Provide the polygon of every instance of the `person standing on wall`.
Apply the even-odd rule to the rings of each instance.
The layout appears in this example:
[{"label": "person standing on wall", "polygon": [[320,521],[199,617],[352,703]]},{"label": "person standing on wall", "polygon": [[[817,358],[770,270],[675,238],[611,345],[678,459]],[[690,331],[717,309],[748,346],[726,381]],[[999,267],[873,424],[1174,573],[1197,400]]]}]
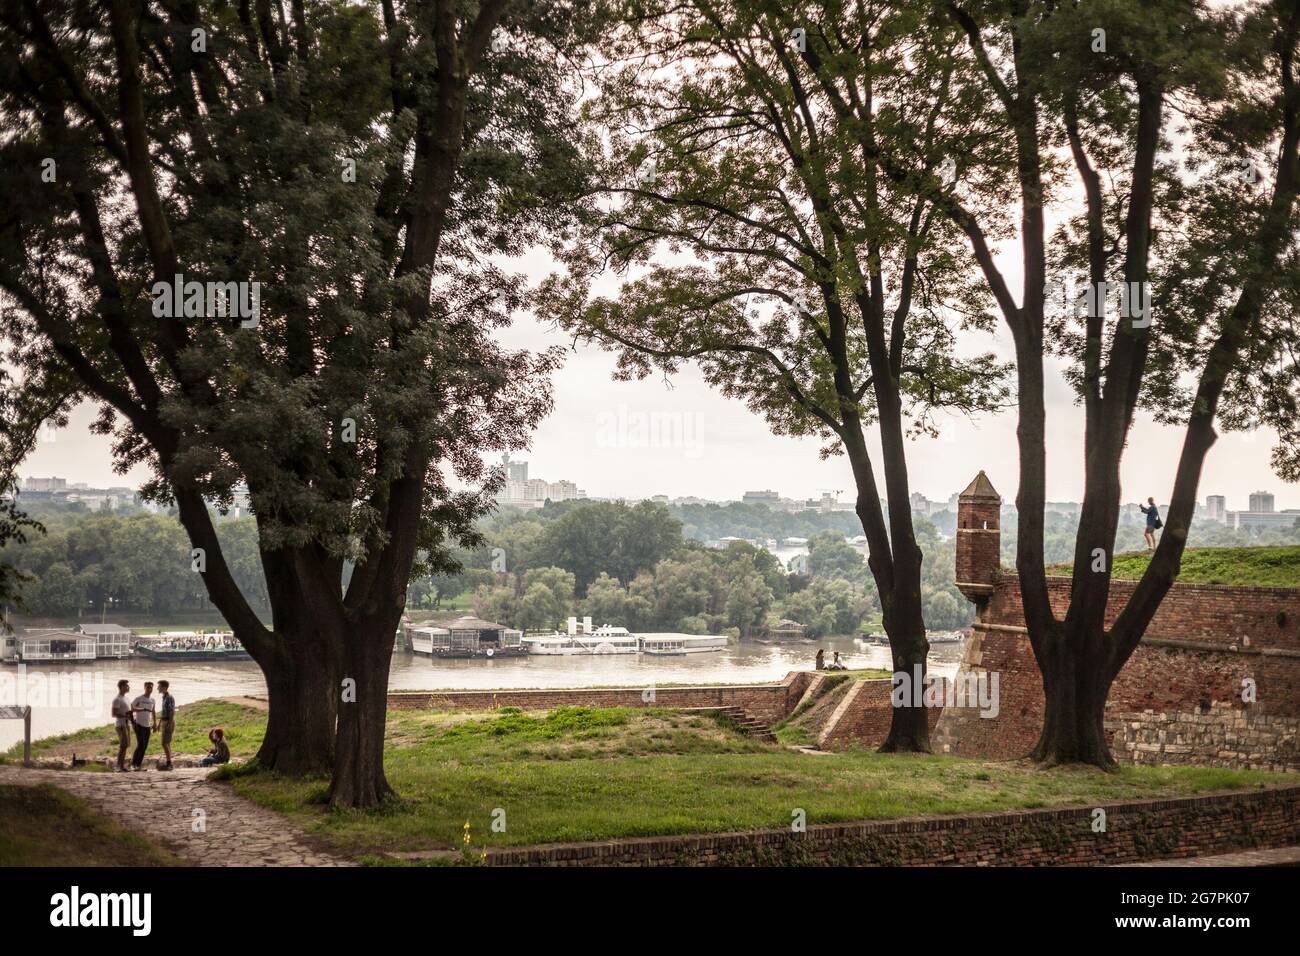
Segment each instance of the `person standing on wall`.
[{"label": "person standing on wall", "polygon": [[1159,516],[1158,509],[1152,497],[1148,497],[1148,506],[1139,505],[1139,509],[1146,517],[1146,527],[1144,536],[1148,549],[1154,551],[1156,546],[1155,531],[1162,527],[1162,522]]}]

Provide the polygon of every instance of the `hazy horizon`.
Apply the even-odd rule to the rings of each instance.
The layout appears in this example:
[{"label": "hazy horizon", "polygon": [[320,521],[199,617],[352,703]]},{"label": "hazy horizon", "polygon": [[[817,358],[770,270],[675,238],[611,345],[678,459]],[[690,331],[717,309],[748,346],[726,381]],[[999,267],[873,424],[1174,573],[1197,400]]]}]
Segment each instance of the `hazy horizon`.
[{"label": "hazy horizon", "polygon": [[[512,458],[529,461],[529,477],[573,481],[592,498],[696,497],[733,501],[749,490],[771,489],[788,498],[818,498],[823,491],[839,492],[840,500],[851,500],[854,493],[847,462],[841,455],[821,460],[818,441],[772,435],[764,421],[737,402],[711,391],[694,367],[668,380],[657,374],[641,382],[612,382],[615,357],[595,347],[570,348],[564,368],[554,377],[555,408],[534,433],[532,447],[512,453]],[[995,415],[951,419],[938,438],[920,438],[909,445],[910,486],[932,500],[944,500],[983,468],[1006,502],[1014,501],[1017,482],[1016,412],[1012,408]],[[1246,510],[1249,493],[1260,490],[1273,492],[1278,510],[1300,506],[1300,490],[1275,476],[1268,465],[1274,433],[1223,434],[1209,455],[1197,497],[1224,494],[1230,510]],[[69,427],[40,443],[19,471],[20,477],[59,477],[97,487],[116,485],[138,487],[148,473],[142,466],[120,476],[113,472],[109,439],[87,431],[95,410],[87,403],[74,411]],[[1122,466],[1123,500],[1169,500],[1183,429],[1160,426],[1141,413],[1135,422]],[[1048,378],[1049,445],[1047,498],[1054,501],[1080,501],[1082,488],[1082,412],[1059,374]],[[528,316],[519,318],[506,337],[512,347],[570,346],[569,337]],[[992,346],[992,336],[978,336],[982,349]],[[659,427],[657,433],[649,431],[651,415]],[[873,457],[879,475],[878,446]]]}]

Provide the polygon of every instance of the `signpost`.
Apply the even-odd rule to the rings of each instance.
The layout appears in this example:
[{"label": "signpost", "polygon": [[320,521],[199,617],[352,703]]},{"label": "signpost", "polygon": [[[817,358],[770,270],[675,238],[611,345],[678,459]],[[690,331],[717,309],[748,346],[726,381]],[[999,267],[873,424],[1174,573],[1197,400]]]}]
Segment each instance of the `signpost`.
[{"label": "signpost", "polygon": [[22,719],[24,723],[24,766],[31,766],[31,706],[0,706],[0,719]]}]

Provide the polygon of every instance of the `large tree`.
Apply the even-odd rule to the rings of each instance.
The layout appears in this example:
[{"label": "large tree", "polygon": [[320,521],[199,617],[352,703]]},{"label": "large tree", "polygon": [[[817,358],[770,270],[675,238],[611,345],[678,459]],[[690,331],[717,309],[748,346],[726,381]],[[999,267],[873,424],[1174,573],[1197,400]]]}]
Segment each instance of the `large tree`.
[{"label": "large tree", "polygon": [[[96,430],[114,436],[117,467],[145,464],[154,473],[147,492],[175,502],[208,594],[265,673],[271,708],[259,764],[283,772],[331,772],[333,805],[372,806],[389,791],[382,764],[389,659],[412,572],[440,569],[450,543],[479,544],[473,525],[495,487],[479,451],[519,445],[549,402],[545,378],[556,357],[502,351],[491,333],[524,298],[520,281],[492,267],[492,258],[519,253],[557,221],[557,198],[571,188],[572,88],[561,74],[574,36],[574,5],[557,8],[504,0],[352,3],[195,0],[31,0],[5,6],[0,22],[0,158],[6,207],[0,215],[0,283],[9,305],[0,332],[21,375],[4,436],[9,460],[25,455],[39,421],[85,399],[101,407]],[[216,535],[208,502],[228,503],[237,484],[248,486],[271,607],[270,627],[259,619],[236,584]],[[234,315],[211,296],[182,315],[166,309],[167,288],[176,278],[234,284],[247,306],[260,282],[260,315]]]},{"label": "large tree", "polygon": [[[1032,756],[1047,765],[1076,761],[1111,766],[1103,723],[1106,695],[1178,575],[1202,469],[1219,424],[1233,427],[1277,426],[1284,439],[1274,459],[1284,477],[1297,475],[1297,189],[1300,185],[1300,85],[1295,74],[1300,30],[1300,3],[1284,0],[1228,10],[1194,0],[1050,2],[919,3],[935,15],[928,29],[962,38],[953,54],[916,64],[919,70],[964,88],[983,124],[939,132],[964,159],[956,189],[943,191],[902,151],[874,155],[884,175],[932,197],[965,234],[1013,339],[1017,364],[1020,448],[1016,561],[1030,641],[1042,673],[1046,704],[1045,724]],[[1161,540],[1138,586],[1108,625],[1111,571],[1121,499],[1120,464],[1136,413],[1144,406],[1185,430]],[[1047,419],[1044,394],[1046,361],[1053,353],[1065,357],[1085,415],[1084,497],[1075,544],[1069,609],[1058,619],[1049,601],[1043,554]],[[998,241],[1018,232],[1019,295],[996,258]]]},{"label": "large tree", "polygon": [[[914,533],[906,450],[909,430],[935,430],[935,409],[984,410],[1002,401],[1002,368],[988,355],[962,356],[955,347],[956,328],[992,325],[958,234],[930,197],[895,188],[867,158],[901,126],[934,129],[941,118],[963,107],[944,85],[921,89],[908,65],[917,15],[882,0],[812,3],[765,0],[690,0],[686,3],[629,3],[626,29],[612,46],[590,110],[610,129],[608,149],[593,163],[605,180],[599,209],[573,255],[568,285],[556,284],[551,312],[576,333],[620,351],[620,375],[634,378],[696,362],[710,384],[764,416],[777,434],[818,437],[826,454],[845,454],[854,479],[856,513],[866,536],[896,673],[924,672],[928,648],[922,611],[921,552]],[[907,701],[895,709],[884,751],[929,750],[927,714]],[[617,297],[589,299],[585,281],[608,267],[626,275]],[[940,177],[953,163],[934,140],[917,143],[916,159]]]}]

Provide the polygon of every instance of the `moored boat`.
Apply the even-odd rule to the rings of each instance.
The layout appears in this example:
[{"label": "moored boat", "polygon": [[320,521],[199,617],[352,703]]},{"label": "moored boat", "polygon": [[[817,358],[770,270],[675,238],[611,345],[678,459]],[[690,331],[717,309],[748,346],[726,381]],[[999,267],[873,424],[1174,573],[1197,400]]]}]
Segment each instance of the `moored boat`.
[{"label": "moored boat", "polygon": [[251,656],[238,640],[229,632],[216,631],[208,632],[164,632],[155,639],[138,640],[134,647],[133,655],[147,659],[173,662],[236,661],[252,660]]},{"label": "moored boat", "polygon": [[727,648],[728,640],[725,636],[694,635],[675,633],[640,634],[641,653],[652,656],[677,656],[686,654],[719,651]]},{"label": "moored boat", "polygon": [[558,631],[524,636],[521,641],[529,654],[546,655],[584,655],[635,654],[640,650],[639,638],[625,628],[606,624],[593,629],[591,617],[586,617],[580,622],[574,617],[569,617],[567,633]]},{"label": "moored boat", "polygon": [[409,647],[413,653],[438,658],[490,659],[525,656],[528,650],[521,644],[522,633],[518,630],[470,616],[465,616],[449,622],[445,626],[433,625],[408,627],[406,631]]}]

